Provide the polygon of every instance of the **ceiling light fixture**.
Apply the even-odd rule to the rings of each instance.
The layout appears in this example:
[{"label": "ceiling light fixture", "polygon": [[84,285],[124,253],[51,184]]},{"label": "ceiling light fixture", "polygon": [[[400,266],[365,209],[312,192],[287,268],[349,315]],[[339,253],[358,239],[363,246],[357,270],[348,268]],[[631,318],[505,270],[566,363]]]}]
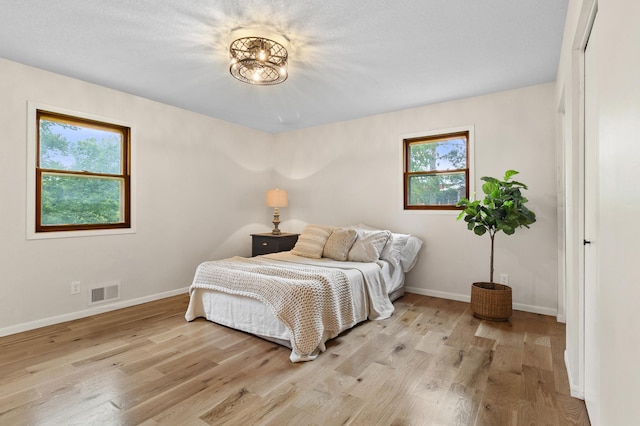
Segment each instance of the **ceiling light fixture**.
[{"label": "ceiling light fixture", "polygon": [[273,85],[281,83],[287,79],[288,75],[287,68],[288,54],[286,48],[282,45],[272,40],[258,37],[244,37],[236,40],[231,43],[230,50],[230,72],[233,77],[243,82],[255,85]]}]

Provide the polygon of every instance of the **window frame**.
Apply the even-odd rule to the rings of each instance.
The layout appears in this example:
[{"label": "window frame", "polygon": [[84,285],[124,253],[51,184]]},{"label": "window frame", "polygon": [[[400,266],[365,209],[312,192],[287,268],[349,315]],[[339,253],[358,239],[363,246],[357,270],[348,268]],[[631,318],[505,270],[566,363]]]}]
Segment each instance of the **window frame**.
[{"label": "window frame", "polygon": [[[401,136],[402,178],[402,204],[404,212],[421,212],[444,213],[450,212],[457,214],[461,208],[451,204],[435,205],[413,205],[409,204],[409,181],[412,176],[429,175],[433,176],[436,175],[448,174],[454,172],[464,172],[467,184],[465,190],[465,197],[467,198],[474,193],[474,179],[473,175],[474,161],[474,126],[464,126],[462,127],[424,132]],[[466,136],[466,168],[450,170],[436,170],[425,172],[409,172],[409,166],[410,162],[409,153],[409,147],[412,143],[423,142],[436,141],[457,136]]]},{"label": "window frame", "polygon": [[[123,121],[28,101],[28,129],[27,134],[28,144],[27,191],[27,239],[55,238],[136,233],[134,208],[135,192],[135,184],[132,175],[134,153],[132,141],[133,137],[133,128],[130,124]],[[121,206],[122,212],[122,220],[114,223],[47,225],[41,225],[42,211],[41,212],[42,179],[43,173],[54,173],[68,176],[116,179],[122,182]],[[121,173],[113,174],[40,168],[40,117],[50,117],[69,124],[120,132],[123,138],[122,143],[121,157],[122,164]]]}]

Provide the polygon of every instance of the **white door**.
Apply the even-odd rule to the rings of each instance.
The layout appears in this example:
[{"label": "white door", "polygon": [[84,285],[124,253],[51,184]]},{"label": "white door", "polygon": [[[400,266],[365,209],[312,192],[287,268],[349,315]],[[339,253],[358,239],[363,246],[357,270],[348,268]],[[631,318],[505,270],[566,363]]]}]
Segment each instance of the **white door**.
[{"label": "white door", "polygon": [[602,341],[598,326],[600,319],[598,300],[599,292],[598,267],[598,205],[599,201],[598,184],[598,152],[599,130],[598,121],[599,117],[598,108],[598,26],[596,17],[585,50],[585,117],[584,176],[584,325],[584,368],[585,400],[592,425],[596,426],[600,425],[600,349]]}]

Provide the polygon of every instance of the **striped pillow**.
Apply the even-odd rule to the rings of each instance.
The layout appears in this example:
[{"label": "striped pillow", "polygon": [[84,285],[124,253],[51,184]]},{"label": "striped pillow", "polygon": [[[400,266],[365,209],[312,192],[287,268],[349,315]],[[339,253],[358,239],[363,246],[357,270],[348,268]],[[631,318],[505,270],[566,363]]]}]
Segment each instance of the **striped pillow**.
[{"label": "striped pillow", "polygon": [[326,243],[334,228],[333,226],[311,225],[307,225],[300,236],[291,252],[292,254],[305,257],[318,259],[322,257],[323,250]]}]

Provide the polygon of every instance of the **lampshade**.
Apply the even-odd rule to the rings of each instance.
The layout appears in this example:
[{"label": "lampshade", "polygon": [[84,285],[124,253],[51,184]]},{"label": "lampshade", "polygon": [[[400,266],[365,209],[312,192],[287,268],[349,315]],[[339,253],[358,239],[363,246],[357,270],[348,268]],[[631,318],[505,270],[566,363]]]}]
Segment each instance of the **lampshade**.
[{"label": "lampshade", "polygon": [[288,55],[286,48],[282,45],[272,40],[259,37],[243,37],[232,42],[230,46],[230,72],[233,77],[243,82],[255,85],[273,85],[281,83],[287,79],[288,73],[287,69]]},{"label": "lampshade", "polygon": [[266,206],[271,207],[288,207],[288,195],[286,190],[282,190],[278,188],[274,189],[267,190],[266,201]]}]

